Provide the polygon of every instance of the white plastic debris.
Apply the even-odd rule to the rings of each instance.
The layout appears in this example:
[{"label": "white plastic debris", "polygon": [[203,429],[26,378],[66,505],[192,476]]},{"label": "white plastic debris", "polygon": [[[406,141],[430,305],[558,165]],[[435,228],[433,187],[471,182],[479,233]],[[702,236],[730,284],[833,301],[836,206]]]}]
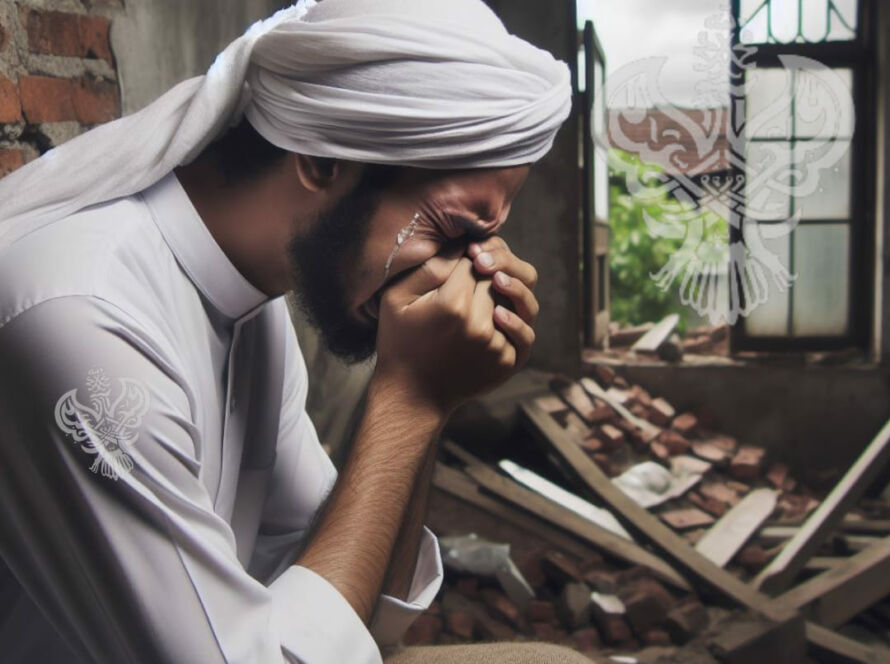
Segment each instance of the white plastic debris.
[{"label": "white plastic debris", "polygon": [[611,481],[643,508],[651,508],[684,494],[701,480],[702,475],[697,473],[690,473],[680,467],[672,472],[659,464],[652,461],[646,461],[630,468],[619,476]]}]

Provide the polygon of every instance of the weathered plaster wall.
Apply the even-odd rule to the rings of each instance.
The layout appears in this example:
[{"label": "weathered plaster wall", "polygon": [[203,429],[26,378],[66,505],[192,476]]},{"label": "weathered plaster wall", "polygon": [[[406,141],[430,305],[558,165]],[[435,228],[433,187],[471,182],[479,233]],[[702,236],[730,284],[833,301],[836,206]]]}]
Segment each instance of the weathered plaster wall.
[{"label": "weathered plaster wall", "polygon": [[205,72],[218,52],[254,22],[267,16],[288,3],[280,0],[138,0],[127,0],[125,13],[115,20],[112,29],[112,45],[119,62],[119,71],[122,93],[122,107],[125,114],[137,110],[180,81]]}]

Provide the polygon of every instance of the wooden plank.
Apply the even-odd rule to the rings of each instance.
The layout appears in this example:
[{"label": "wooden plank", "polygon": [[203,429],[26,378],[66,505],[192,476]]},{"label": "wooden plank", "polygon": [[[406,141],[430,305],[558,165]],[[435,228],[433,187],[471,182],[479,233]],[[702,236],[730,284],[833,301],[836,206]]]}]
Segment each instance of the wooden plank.
[{"label": "wooden plank", "polygon": [[827,627],[838,627],[890,594],[890,536],[852,557],[846,559],[839,565],[808,580],[783,594],[780,598],[784,603],[799,609],[815,622]]},{"label": "wooden plank", "polygon": [[824,664],[879,664],[883,661],[879,654],[872,648],[812,622],[806,622],[805,629],[809,654]]},{"label": "wooden plank", "polygon": [[475,480],[486,490],[509,502],[515,506],[530,511],[550,523],[582,539],[608,555],[633,565],[639,565],[649,568],[654,576],[680,589],[691,590],[689,583],[665,562],[658,557],[631,541],[616,535],[580,516],[568,509],[522,486],[486,466],[468,466],[464,472]]},{"label": "wooden plank", "polygon": [[720,567],[724,567],[745,544],[774,510],[777,502],[777,492],[769,489],[758,489],[750,493],[725,514],[694,546],[697,551]]},{"label": "wooden plank", "polygon": [[661,428],[644,419],[636,416],[591,378],[587,377],[581,377],[580,383],[586,392],[593,397],[599,398],[610,406],[623,418],[637,428],[653,437],[662,431]]},{"label": "wooden plank", "polygon": [[[872,651],[813,623],[803,623],[795,609],[769,597],[717,566],[690,547],[683,539],[621,492],[577,446],[562,431],[548,415],[530,403],[524,402],[519,405],[523,414],[531,424],[531,430],[549,452],[554,450],[573,469],[591,493],[605,501],[631,533],[647,540],[682,574],[696,580],[701,587],[719,597],[725,598],[775,622],[785,624],[791,621],[795,628],[805,633],[809,648],[819,653],[826,661],[849,662],[872,662]],[[862,656],[866,659],[851,658]]]},{"label": "wooden plank", "polygon": [[545,521],[534,517],[488,495],[481,493],[478,484],[461,471],[437,462],[434,472],[433,481],[434,487],[478,508],[519,528],[528,531],[545,540],[555,548],[583,559],[590,554],[592,547],[552,526]]},{"label": "wooden plank", "polygon": [[863,494],[871,483],[883,469],[890,455],[890,421],[888,421],[835,487],[810,516],[795,536],[752,582],[753,587],[771,594],[776,594],[788,588],[809,559],[841,521],[846,513]]},{"label": "wooden plank", "polygon": [[721,598],[726,598],[774,621],[783,623],[797,613],[772,601],[728,572],[717,566],[690,547],[685,540],[636,503],[609,480],[587,456],[547,415],[530,402],[521,402],[521,411],[531,425],[531,431],[547,450],[554,450],[574,471],[592,495],[604,501],[614,510],[615,515],[630,532],[651,543],[656,550],[683,575],[696,580],[702,589]]},{"label": "wooden plank", "polygon": [[[840,541],[848,550],[858,552],[880,542],[882,538],[873,535],[845,534],[833,531],[827,539]],[[757,540],[769,544],[775,544],[789,541],[797,535],[800,529],[793,526],[767,526],[757,533]]]},{"label": "wooden plank", "polygon": [[679,314],[670,314],[657,323],[654,327],[647,332],[631,346],[631,351],[641,353],[655,353],[658,349],[670,336],[679,322]]}]

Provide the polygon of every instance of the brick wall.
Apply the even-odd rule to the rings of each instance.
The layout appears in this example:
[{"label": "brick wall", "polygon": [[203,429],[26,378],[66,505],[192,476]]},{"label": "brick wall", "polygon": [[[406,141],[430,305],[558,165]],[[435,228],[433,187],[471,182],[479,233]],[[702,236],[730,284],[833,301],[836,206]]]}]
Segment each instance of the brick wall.
[{"label": "brick wall", "polygon": [[123,10],[123,0],[0,0],[0,178],[55,146],[98,124],[120,116],[120,94],[115,59],[111,49],[109,34],[111,21]]}]

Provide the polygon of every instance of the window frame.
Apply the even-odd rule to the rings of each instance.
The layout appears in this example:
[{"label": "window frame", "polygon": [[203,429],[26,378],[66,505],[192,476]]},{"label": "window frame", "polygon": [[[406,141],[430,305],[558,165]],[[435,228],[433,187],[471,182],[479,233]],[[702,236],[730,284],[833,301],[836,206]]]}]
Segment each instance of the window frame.
[{"label": "window frame", "polygon": [[[742,315],[731,329],[730,351],[790,351],[829,350],[854,346],[867,350],[870,342],[873,311],[875,218],[876,208],[874,168],[876,163],[876,86],[874,60],[875,5],[873,0],[859,0],[857,8],[857,37],[852,41],[801,42],[756,44],[756,50],[747,61],[759,68],[782,67],[779,55],[796,55],[814,59],[831,68],[849,68],[852,73],[855,126],[850,149],[850,217],[845,222],[849,229],[849,246],[848,317],[846,334],[837,336],[793,336],[794,283],[789,290],[789,304],[785,335],[754,335],[747,332],[747,319]],[[744,177],[748,140],[744,137],[745,126],[746,100],[731,99],[730,104],[731,121],[742,136],[740,154],[732,162],[732,177]],[[733,49],[741,45],[739,21],[741,0],[731,0],[731,11],[734,20],[730,38]],[[730,242],[740,241],[742,233],[739,211],[732,210],[730,222]],[[730,81],[741,81],[745,72],[733,58],[730,68]],[[840,223],[837,219],[809,219],[801,221],[798,227],[829,223]],[[794,249],[794,235],[789,240],[792,256]],[[793,264],[788,269],[794,273]]]}]

